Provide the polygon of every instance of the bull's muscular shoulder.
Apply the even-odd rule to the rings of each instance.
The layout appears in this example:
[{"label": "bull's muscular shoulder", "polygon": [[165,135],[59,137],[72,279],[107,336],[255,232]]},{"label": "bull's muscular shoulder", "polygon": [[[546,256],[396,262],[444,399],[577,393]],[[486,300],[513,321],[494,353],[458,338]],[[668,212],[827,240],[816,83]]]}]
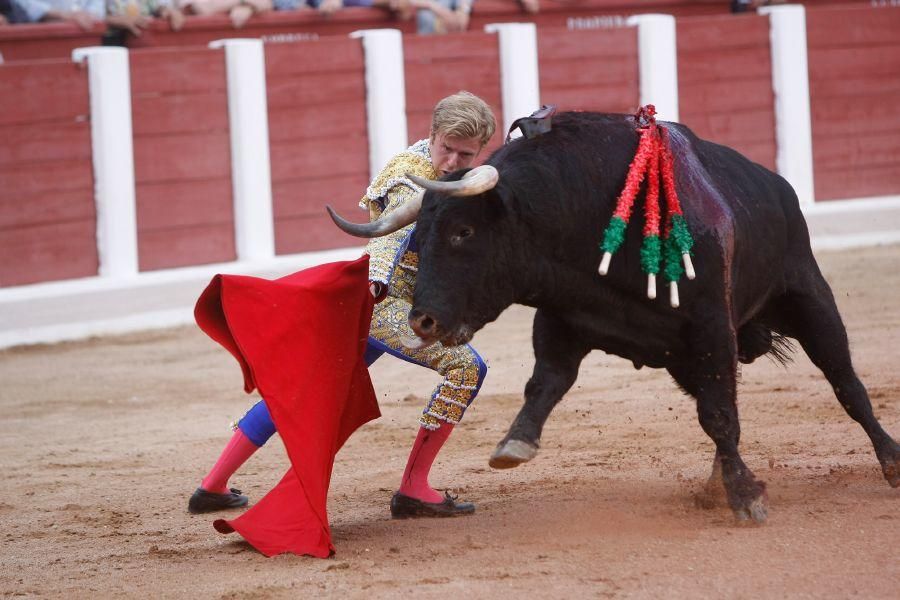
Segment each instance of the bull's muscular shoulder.
[{"label": "bull's muscular shoulder", "polygon": [[391,189],[398,185],[404,185],[416,190],[420,189],[408,178],[409,174],[429,179],[435,179],[436,174],[429,159],[422,155],[407,151],[394,156],[373,180],[367,189],[363,202],[377,200],[387,195]]}]

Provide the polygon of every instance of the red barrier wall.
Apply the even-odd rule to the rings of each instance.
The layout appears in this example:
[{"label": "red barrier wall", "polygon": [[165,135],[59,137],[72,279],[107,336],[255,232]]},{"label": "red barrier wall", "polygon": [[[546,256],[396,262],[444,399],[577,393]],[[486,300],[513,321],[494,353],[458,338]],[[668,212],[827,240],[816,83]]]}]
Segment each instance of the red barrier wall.
[{"label": "red barrier wall", "polygon": [[574,110],[633,113],[639,104],[639,92],[636,27],[574,31],[557,28],[538,29],[538,52],[541,99],[542,104],[556,104],[560,110]]},{"label": "red barrier wall", "polygon": [[[126,43],[132,48],[179,46],[206,46],[210,41],[236,37],[260,37],[269,42],[290,42],[337,35],[343,36],[360,29],[393,28],[408,33],[415,33],[415,20],[399,20],[384,10],[371,8],[346,8],[333,15],[325,17],[312,10],[270,12],[255,16],[240,30],[235,30],[226,16],[197,17],[189,16],[181,32],[172,32],[167,22],[160,20],[153,22],[140,38],[130,37]],[[565,27],[572,30],[605,28],[622,25],[625,16],[641,13],[664,13],[678,16],[725,15],[729,10],[729,0],[540,0],[540,13],[533,15],[523,12],[515,0],[477,0],[470,19],[469,32],[480,32],[487,23],[518,22],[533,22],[542,27]],[[41,23],[0,28],[0,50],[6,61],[40,58],[70,58],[72,48],[100,45],[104,26],[100,23],[87,33],[71,23]],[[812,0],[800,3],[809,6],[885,3],[897,0]]]},{"label": "red barrier wall", "polygon": [[342,233],[332,224],[324,209],[329,203],[350,220],[366,220],[368,215],[356,207],[369,182],[368,147],[363,52],[360,40],[331,38],[317,41],[285,44],[265,45],[268,96],[270,148],[275,226],[276,253],[280,254],[361,245],[361,241]]},{"label": "red barrier wall", "polygon": [[137,209],[139,265],[141,271],[235,260],[229,132],[224,58],[223,50],[195,49],[166,49],[135,51],[130,54]]},{"label": "red barrier wall", "polygon": [[900,190],[900,6],[895,7],[811,10],[807,12],[807,31],[815,186],[816,200],[823,200],[897,194]]},{"label": "red barrier wall", "polygon": [[413,142],[429,136],[433,108],[440,99],[462,90],[466,90],[478,96],[491,106],[497,122],[497,132],[476,161],[478,165],[502,144],[506,132],[501,132],[503,120],[500,84],[498,39],[497,34],[477,33],[442,35],[440,44],[435,43],[434,38],[427,36],[404,36],[403,45],[405,68],[406,100],[409,138]]},{"label": "red barrier wall", "polygon": [[274,11],[255,16],[240,30],[235,30],[227,16],[188,17],[182,30],[173,33],[166,21],[156,20],[141,37],[129,37],[127,43],[130,48],[173,46],[206,46],[210,41],[229,38],[262,38],[268,42],[291,42],[312,40],[330,36],[345,36],[354,31],[365,29],[392,28],[408,33],[415,33],[415,24],[413,20],[400,21],[386,11],[372,8],[346,8],[330,16],[322,15],[313,10],[287,11]]},{"label": "red barrier wall", "polygon": [[648,13],[671,14],[677,16],[691,16],[729,13],[729,3],[724,0],[540,0],[540,11],[536,14],[529,14],[520,9],[516,0],[476,0],[471,17],[469,30],[474,31],[481,30],[485,24],[503,22],[532,22],[541,27],[563,27],[571,30],[602,29],[624,25],[624,18],[630,15]]},{"label": "red barrier wall", "polygon": [[[132,95],[140,268],[144,270],[235,260],[227,96],[223,51],[199,48],[135,50],[131,54]],[[98,267],[86,69],[67,60],[0,65],[0,132],[5,141],[0,156],[0,287],[96,275]],[[276,253],[283,254],[360,244],[334,229],[322,210],[328,202],[350,217],[366,218],[355,206],[369,181],[363,55],[360,41],[339,36],[315,41],[266,44],[266,60],[276,245]],[[807,14],[816,188],[818,200],[897,193],[900,188],[900,32],[900,8],[811,9]],[[768,21],[764,16],[729,16],[680,19],[677,24],[681,119],[700,136],[735,147],[770,169],[775,167],[775,139]],[[629,27],[577,31],[544,27],[537,31],[542,100],[565,109],[632,112],[639,102],[636,29]],[[488,100],[502,124],[498,40],[495,34],[471,33],[439,37],[404,36],[407,111],[410,142],[428,135],[433,104],[446,95],[465,88]],[[481,159],[502,143],[505,132],[499,130]]]},{"label": "red barrier wall", "polygon": [[776,149],[774,106],[771,73],[771,56],[769,48],[769,21],[767,17],[754,15],[730,16],[678,20],[676,26],[680,119],[700,137],[735,148],[756,162],[774,170]]},{"label": "red barrier wall", "polygon": [[0,234],[0,287],[96,275],[98,270],[95,209],[91,152],[87,74],[83,67],[67,61],[39,61],[0,66],[0,136]]},{"label": "red barrier wall", "polygon": [[0,54],[5,62],[48,58],[69,59],[73,49],[81,47],[97,46],[101,44],[103,32],[107,29],[104,24],[96,24],[89,32],[72,23],[56,22],[58,23],[19,24],[0,27]]}]

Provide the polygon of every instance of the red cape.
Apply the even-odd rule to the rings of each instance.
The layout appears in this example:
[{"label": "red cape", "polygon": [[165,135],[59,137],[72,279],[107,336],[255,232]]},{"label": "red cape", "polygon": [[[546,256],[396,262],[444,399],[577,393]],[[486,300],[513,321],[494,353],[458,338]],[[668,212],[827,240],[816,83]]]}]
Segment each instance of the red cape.
[{"label": "red cape", "polygon": [[243,371],[245,392],[259,388],[287,450],[292,466],[279,483],[253,507],[235,519],[214,521],[214,526],[221,534],[236,531],[267,557],[286,552],[326,557],[333,553],[326,503],[335,453],[358,427],[381,415],[363,358],[374,302],[368,290],[368,256],[355,261],[324,264],[273,281],[246,276],[216,275],[196,303],[195,318],[201,329],[235,356]]}]

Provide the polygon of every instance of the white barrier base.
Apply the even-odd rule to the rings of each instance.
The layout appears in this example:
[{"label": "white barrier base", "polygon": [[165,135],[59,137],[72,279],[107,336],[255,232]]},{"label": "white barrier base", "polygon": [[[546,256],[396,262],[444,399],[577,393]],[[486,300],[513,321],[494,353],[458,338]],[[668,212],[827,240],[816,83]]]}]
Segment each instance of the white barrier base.
[{"label": "white barrier base", "polygon": [[[212,276],[218,273],[245,274],[272,278],[322,263],[340,260],[353,260],[362,254],[363,248],[357,247],[279,257],[263,262],[233,262],[142,273],[130,279],[115,279],[97,277],[0,289],[0,348],[82,339],[94,336],[179,326],[193,323],[193,305]],[[822,202],[802,208],[811,232],[813,250],[823,251],[900,243],[900,196],[879,198]]]},{"label": "white barrier base", "polygon": [[200,294],[215,274],[221,273],[251,275],[272,278],[327,262],[356,259],[362,255],[363,247],[282,256],[262,262],[241,261],[142,273],[132,278],[118,280],[96,277],[0,289],[0,349],[21,345],[77,340],[93,336],[179,326],[193,323],[193,307]]}]

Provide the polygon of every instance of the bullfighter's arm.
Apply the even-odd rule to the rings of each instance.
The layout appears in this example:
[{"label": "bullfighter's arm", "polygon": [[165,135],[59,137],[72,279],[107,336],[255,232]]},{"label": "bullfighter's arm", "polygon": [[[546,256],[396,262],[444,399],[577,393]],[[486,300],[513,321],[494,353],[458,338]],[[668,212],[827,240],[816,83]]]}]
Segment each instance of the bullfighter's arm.
[{"label": "bullfighter's arm", "polygon": [[[375,220],[383,214],[389,213],[414,198],[422,189],[408,178],[410,174],[429,179],[435,179],[436,175],[429,159],[423,155],[408,151],[396,155],[373,180],[359,205],[369,210],[371,220]],[[374,238],[367,244],[366,251],[370,257],[369,280],[383,284],[387,288],[399,257],[407,244],[407,239],[415,224],[412,224],[384,237]]]},{"label": "bullfighter's arm", "polygon": [[[387,286],[391,278],[398,259],[407,244],[407,239],[416,224],[411,224],[389,235],[371,239],[367,245],[366,250],[370,257],[369,274],[370,281],[378,282]],[[394,210],[416,195],[417,191],[410,187],[402,184],[394,187],[386,196],[386,205],[382,214],[386,214]]]}]

